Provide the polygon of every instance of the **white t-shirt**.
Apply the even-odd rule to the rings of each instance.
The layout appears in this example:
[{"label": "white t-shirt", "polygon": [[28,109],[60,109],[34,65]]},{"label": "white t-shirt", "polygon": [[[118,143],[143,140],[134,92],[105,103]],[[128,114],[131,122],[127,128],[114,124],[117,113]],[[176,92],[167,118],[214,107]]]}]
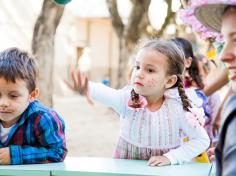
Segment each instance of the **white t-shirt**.
[{"label": "white t-shirt", "polygon": [[4,128],[0,122],[0,135],[1,141],[2,143],[6,142],[7,139],[10,131],[15,125],[12,125],[12,126],[8,128]]}]

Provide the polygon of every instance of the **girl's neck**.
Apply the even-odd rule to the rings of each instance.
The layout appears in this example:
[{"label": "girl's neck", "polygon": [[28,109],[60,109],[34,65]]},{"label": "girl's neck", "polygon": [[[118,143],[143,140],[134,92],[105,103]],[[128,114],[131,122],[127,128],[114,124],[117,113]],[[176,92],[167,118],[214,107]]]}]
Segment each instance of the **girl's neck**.
[{"label": "girl's neck", "polygon": [[148,103],[147,108],[151,111],[155,111],[159,110],[162,105],[164,101],[164,96],[162,96],[158,98],[148,97],[146,97],[146,99]]}]

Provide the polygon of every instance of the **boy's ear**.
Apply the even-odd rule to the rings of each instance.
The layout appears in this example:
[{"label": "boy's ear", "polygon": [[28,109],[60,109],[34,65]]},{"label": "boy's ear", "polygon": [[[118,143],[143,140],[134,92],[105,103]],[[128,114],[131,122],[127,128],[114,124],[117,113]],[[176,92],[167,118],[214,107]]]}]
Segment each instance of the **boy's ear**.
[{"label": "boy's ear", "polygon": [[29,96],[29,101],[31,102],[37,99],[39,95],[39,89],[36,88],[36,89],[31,92]]},{"label": "boy's ear", "polygon": [[178,79],[176,75],[170,75],[172,76],[168,76],[165,83],[165,87],[166,89],[170,88],[175,85]]}]

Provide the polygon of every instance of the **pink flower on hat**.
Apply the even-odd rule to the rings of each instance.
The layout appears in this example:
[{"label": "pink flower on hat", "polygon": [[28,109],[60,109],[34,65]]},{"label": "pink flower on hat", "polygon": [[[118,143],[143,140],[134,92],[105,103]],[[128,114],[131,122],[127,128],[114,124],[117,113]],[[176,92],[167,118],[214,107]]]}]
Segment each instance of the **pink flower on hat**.
[{"label": "pink flower on hat", "polygon": [[221,34],[210,30],[201,23],[196,17],[194,13],[196,9],[197,8],[203,5],[207,4],[224,3],[228,4],[232,3],[236,4],[236,0],[192,0],[191,4],[187,9],[183,9],[179,10],[179,15],[182,20],[185,24],[190,25],[193,31],[199,33],[201,38],[203,39],[207,39],[212,38],[219,42],[221,42],[223,38]]},{"label": "pink flower on hat", "polygon": [[181,9],[179,12],[180,17],[185,24],[190,25],[193,31],[199,33],[201,38],[204,39],[213,38],[217,40],[218,41],[222,41],[222,37],[219,33],[213,32],[208,29],[200,23],[196,17],[194,15],[194,10],[192,9]]}]

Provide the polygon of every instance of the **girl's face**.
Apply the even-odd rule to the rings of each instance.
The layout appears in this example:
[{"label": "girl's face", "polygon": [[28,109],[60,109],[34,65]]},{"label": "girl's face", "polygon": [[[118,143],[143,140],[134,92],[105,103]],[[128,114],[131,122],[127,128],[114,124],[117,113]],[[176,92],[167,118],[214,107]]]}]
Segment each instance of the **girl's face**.
[{"label": "girl's face", "polygon": [[152,49],[145,48],[138,52],[131,77],[131,83],[136,93],[137,93],[144,96],[154,96],[159,97],[163,96],[163,94],[166,88],[169,88],[168,85],[169,76],[166,75],[168,68],[168,61],[167,63],[168,58],[164,55],[163,54]]},{"label": "girl's face", "polygon": [[234,91],[235,93],[236,91],[236,8],[232,8],[228,10],[227,10],[224,15],[222,20],[222,24],[221,33],[223,34],[224,40],[224,48],[223,48],[221,60],[226,63],[227,63],[229,71],[229,76],[232,88]]}]

